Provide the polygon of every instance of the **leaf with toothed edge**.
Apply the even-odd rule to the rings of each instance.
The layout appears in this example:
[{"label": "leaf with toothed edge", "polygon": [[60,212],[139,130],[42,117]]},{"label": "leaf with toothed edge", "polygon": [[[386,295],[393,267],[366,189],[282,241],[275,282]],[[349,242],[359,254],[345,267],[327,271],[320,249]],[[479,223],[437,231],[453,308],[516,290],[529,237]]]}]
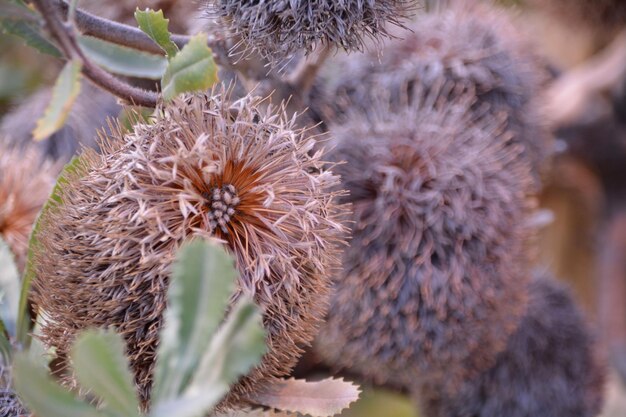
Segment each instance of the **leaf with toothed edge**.
[{"label": "leaf with toothed edge", "polygon": [[247,398],[251,403],[261,406],[283,411],[310,415],[316,417],[330,417],[340,413],[358,399],[361,391],[358,386],[340,379],[329,378],[321,381],[313,382],[293,379],[279,380],[269,383],[259,391],[249,394]]}]

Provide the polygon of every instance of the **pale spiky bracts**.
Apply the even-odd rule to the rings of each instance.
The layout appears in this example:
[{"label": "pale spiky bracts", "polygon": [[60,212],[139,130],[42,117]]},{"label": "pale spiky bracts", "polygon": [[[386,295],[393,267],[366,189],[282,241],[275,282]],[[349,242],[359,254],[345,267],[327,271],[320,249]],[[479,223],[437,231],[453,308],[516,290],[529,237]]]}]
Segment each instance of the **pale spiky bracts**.
[{"label": "pale spiky bracts", "polygon": [[486,112],[506,118],[506,128],[513,137],[510,143],[523,147],[525,156],[533,161],[535,171],[539,171],[553,147],[542,116],[540,99],[545,77],[540,64],[504,11],[471,1],[456,2],[445,12],[421,15],[409,31],[398,39],[389,41],[380,55],[374,52],[341,61],[338,67],[329,66],[328,87],[319,101],[313,97],[311,107],[324,114],[328,123],[341,122],[341,115],[350,108],[367,109],[372,101],[383,91],[396,101],[409,95],[414,88],[422,89],[441,77],[475,91],[477,98],[473,108],[478,112]]},{"label": "pale spiky bracts", "polygon": [[66,353],[76,332],[87,327],[115,327],[124,337],[143,399],[148,397],[155,352],[165,304],[170,263],[181,244],[192,236],[222,239],[235,257],[239,272],[238,293],[251,293],[263,310],[269,351],[258,368],[233,389],[225,404],[235,403],[238,394],[252,389],[265,377],[286,375],[317,332],[327,308],[331,270],[337,266],[337,245],[343,230],[336,218],[342,210],[334,201],[337,177],[322,167],[321,153],[309,154],[315,140],[304,131],[294,129],[294,119],[287,117],[283,109],[266,109],[261,99],[249,97],[233,102],[225,90],[185,97],[159,107],[150,123],[136,125],[133,133],[123,135],[118,128],[103,144],[102,156],[87,150],[81,157],[79,173],[62,189],[62,203],[43,218],[40,238],[44,250],[37,255],[34,302],[46,311],[47,320],[41,331],[44,342]]},{"label": "pale spiky bracts", "polygon": [[441,385],[427,383],[414,392],[423,406],[425,415],[431,417],[456,417],[460,416],[505,417],[596,417],[601,411],[604,393],[604,369],[594,350],[593,341],[582,314],[575,304],[569,291],[546,273],[539,272],[529,285],[529,304],[518,328],[510,337],[506,349],[497,356],[495,364],[477,377],[466,380],[451,392],[444,390]]},{"label": "pale spiky bracts", "polygon": [[50,162],[44,160],[39,152],[31,146],[21,149],[17,149],[4,143],[4,138],[0,138],[0,236],[9,246],[14,255],[20,271],[24,268],[28,247],[29,236],[33,225],[39,212],[49,196],[55,181],[55,177],[57,170]]},{"label": "pale spiky bracts", "polygon": [[476,99],[472,92],[440,79],[426,89],[415,89],[406,106],[399,108],[384,101],[373,101],[368,114],[350,113],[346,122],[331,128],[336,147],[332,155],[334,160],[347,162],[336,167],[353,207],[351,242],[343,257],[343,271],[335,277],[335,291],[328,317],[317,345],[329,364],[346,368],[378,382],[412,385],[416,378],[454,385],[491,365],[496,354],[505,347],[508,336],[514,331],[526,304],[527,241],[531,233],[526,221],[534,205],[528,197],[533,185],[530,163],[520,156],[523,148],[511,145],[513,138],[506,130],[506,115],[477,114],[473,109]]},{"label": "pale spiky bracts", "polygon": [[220,17],[229,25],[232,32],[243,40],[245,45],[272,59],[280,59],[301,51],[309,52],[321,45],[339,47],[348,51],[363,50],[367,40],[375,40],[388,36],[387,24],[401,26],[403,21],[416,8],[417,0],[307,0],[286,1],[282,0],[252,1],[213,0],[209,2],[209,14]]}]

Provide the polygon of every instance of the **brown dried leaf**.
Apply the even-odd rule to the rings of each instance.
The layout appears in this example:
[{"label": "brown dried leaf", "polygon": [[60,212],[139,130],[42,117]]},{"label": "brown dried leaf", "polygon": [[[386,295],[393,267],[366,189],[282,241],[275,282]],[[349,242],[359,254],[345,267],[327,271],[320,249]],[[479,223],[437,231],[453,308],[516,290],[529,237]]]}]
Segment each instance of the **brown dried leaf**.
[{"label": "brown dried leaf", "polygon": [[348,407],[359,398],[360,390],[358,386],[340,379],[329,378],[318,382],[308,382],[304,380],[289,379],[285,380],[277,380],[268,384],[265,388],[248,396],[248,400],[258,405],[278,410],[296,413],[306,414],[316,417],[329,417],[338,414]]}]

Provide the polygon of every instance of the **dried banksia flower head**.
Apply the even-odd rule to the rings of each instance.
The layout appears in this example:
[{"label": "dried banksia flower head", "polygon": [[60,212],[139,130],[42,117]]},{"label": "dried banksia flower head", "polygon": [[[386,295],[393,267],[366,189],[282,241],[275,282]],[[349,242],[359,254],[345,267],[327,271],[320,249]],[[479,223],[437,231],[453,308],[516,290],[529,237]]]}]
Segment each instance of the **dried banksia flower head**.
[{"label": "dried banksia flower head", "polygon": [[341,115],[349,108],[358,107],[366,110],[381,88],[388,90],[396,101],[410,93],[412,89],[426,87],[441,77],[475,90],[477,98],[474,107],[481,113],[487,103],[492,114],[506,117],[506,127],[514,137],[512,141],[524,147],[524,154],[533,161],[537,171],[553,148],[541,113],[540,98],[545,76],[540,64],[531,51],[504,11],[471,1],[457,1],[440,13],[424,14],[420,15],[411,29],[399,39],[390,40],[384,48],[381,56],[373,52],[339,61],[337,66],[329,65],[330,72],[325,94],[327,99],[313,100],[311,106],[327,116],[329,122],[341,120]]},{"label": "dried banksia flower head", "polygon": [[505,115],[477,114],[473,109],[476,99],[473,93],[446,81],[435,81],[429,89],[415,90],[409,104],[399,109],[382,100],[373,103],[369,114],[351,113],[346,122],[331,128],[336,147],[331,158],[347,162],[337,167],[353,208],[351,242],[343,257],[343,271],[337,275],[327,322],[320,334],[318,349],[329,364],[345,368],[379,382],[414,385],[428,380],[454,385],[490,365],[516,326],[526,304],[526,245],[531,233],[525,221],[535,202],[527,198],[533,182],[529,163],[518,155],[524,150],[519,146],[509,146],[514,137],[507,132]]},{"label": "dried banksia flower head", "polygon": [[238,292],[251,294],[263,309],[269,351],[258,368],[234,388],[226,403],[235,401],[238,394],[253,389],[262,378],[286,375],[301,353],[301,348],[311,342],[327,309],[331,269],[338,264],[336,252],[343,227],[334,219],[341,211],[334,201],[335,176],[322,168],[321,153],[310,154],[314,140],[304,130],[294,130],[294,119],[288,119],[283,109],[266,109],[263,100],[249,96],[231,102],[229,90],[216,90],[207,94],[188,96],[159,107],[150,123],[136,125],[133,133],[123,135],[118,128],[103,144],[103,155],[88,151],[82,154],[79,172],[61,192],[62,202],[42,220],[41,243],[45,249],[37,256],[34,302],[44,310],[47,320],[41,331],[44,341],[62,354],[67,351],[77,331],[84,328],[113,326],[124,336],[141,395],[147,401],[156,347],[164,309],[170,264],[181,243],[193,237],[222,239],[234,256],[239,273]]},{"label": "dried banksia flower head", "polygon": [[18,417],[29,416],[30,414],[21,402],[14,389],[12,383],[12,372],[10,367],[0,363],[0,416],[5,417]]},{"label": "dried banksia flower head", "polygon": [[48,198],[55,181],[56,168],[49,162],[44,160],[39,152],[31,147],[20,149],[8,146],[0,137],[0,236],[9,246],[15,257],[20,271],[24,267],[27,253],[29,236],[33,225],[40,210]]},{"label": "dried banksia flower head", "polygon": [[570,291],[545,272],[537,272],[529,284],[529,299],[528,306],[516,331],[510,336],[506,349],[498,355],[494,365],[476,377],[466,380],[452,392],[443,390],[436,384],[427,384],[416,393],[425,415],[443,417],[473,416],[490,417],[564,416],[595,417],[601,414],[604,394],[605,370],[603,361],[599,360],[595,345],[584,316],[576,304]]},{"label": "dried banksia flower head", "polygon": [[350,51],[363,49],[367,39],[377,39],[390,35],[385,27],[389,24],[401,26],[403,21],[416,6],[417,0],[278,0],[254,1],[211,0],[209,4],[209,14],[223,18],[234,34],[242,39],[245,44],[269,58],[282,58],[300,51],[310,52],[318,45],[333,45]]}]

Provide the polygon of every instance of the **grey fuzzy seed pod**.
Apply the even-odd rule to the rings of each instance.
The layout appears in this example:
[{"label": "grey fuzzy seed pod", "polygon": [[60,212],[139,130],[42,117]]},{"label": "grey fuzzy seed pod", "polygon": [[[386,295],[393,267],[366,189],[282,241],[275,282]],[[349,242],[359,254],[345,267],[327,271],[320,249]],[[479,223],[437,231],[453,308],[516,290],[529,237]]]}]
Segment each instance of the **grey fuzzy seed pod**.
[{"label": "grey fuzzy seed pod", "polygon": [[340,59],[335,66],[330,65],[325,86],[318,86],[320,97],[312,97],[310,106],[324,117],[328,123],[341,123],[343,115],[349,108],[367,109],[382,91],[396,102],[410,94],[412,89],[425,87],[442,78],[475,90],[477,99],[473,107],[479,112],[487,111],[494,115],[506,117],[506,128],[513,136],[512,142],[522,144],[525,156],[531,160],[538,181],[539,171],[552,151],[553,145],[541,112],[541,92],[546,76],[538,60],[504,11],[469,0],[455,3],[443,12],[421,15],[411,27],[412,31],[402,35],[402,39],[390,40],[382,50],[382,54],[372,53]]},{"label": "grey fuzzy seed pod", "polygon": [[330,154],[333,160],[346,162],[336,167],[353,208],[351,242],[343,257],[343,271],[335,277],[335,291],[327,321],[316,344],[327,363],[364,376],[378,383],[414,384],[415,378],[437,382],[451,387],[491,366],[496,354],[504,349],[508,335],[513,332],[526,305],[526,286],[527,244],[532,232],[525,222],[535,203],[528,196],[533,185],[530,163],[520,156],[523,150],[506,131],[506,117],[487,114],[478,117],[472,109],[476,99],[474,94],[445,81],[435,82],[428,90],[415,90],[409,105],[399,109],[385,102],[373,102],[368,114],[350,113],[344,123],[330,127],[336,149]]},{"label": "grey fuzzy seed pod", "polygon": [[529,284],[529,304],[518,328],[510,337],[506,349],[498,355],[494,366],[477,377],[467,380],[453,392],[446,392],[445,388],[436,384],[427,384],[418,388],[414,393],[422,402],[424,414],[429,417],[464,417],[469,416],[496,417],[596,417],[600,411],[603,401],[605,371],[594,350],[593,342],[581,313],[575,304],[569,291],[561,284],[542,271]]},{"label": "grey fuzzy seed pod", "polygon": [[208,7],[209,15],[220,17],[225,21],[235,35],[241,38],[246,45],[272,60],[284,58],[300,51],[311,52],[318,44],[327,45],[334,45],[348,51],[363,50],[366,40],[389,36],[387,24],[402,26],[402,22],[418,4],[416,0],[279,0],[254,1],[211,0]]}]

